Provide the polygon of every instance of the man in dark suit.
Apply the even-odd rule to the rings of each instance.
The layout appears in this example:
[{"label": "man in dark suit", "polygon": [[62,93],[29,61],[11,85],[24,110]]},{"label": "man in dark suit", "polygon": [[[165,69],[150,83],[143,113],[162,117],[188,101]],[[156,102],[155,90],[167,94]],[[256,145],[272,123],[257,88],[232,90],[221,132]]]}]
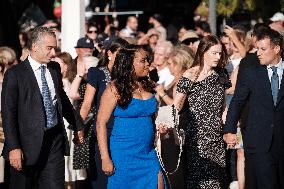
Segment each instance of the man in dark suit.
[{"label": "man in dark suit", "polygon": [[43,189],[47,188],[58,189],[64,189],[64,154],[68,156],[69,148],[67,138],[63,123],[63,116],[71,124],[78,135],[76,135],[82,142],[82,130],[83,126],[80,118],[74,110],[63,89],[59,64],[50,60],[55,56],[56,40],[55,34],[49,29],[45,27],[37,27],[32,33],[29,47],[30,49],[30,54],[26,60],[10,69],[5,73],[2,92],[2,114],[5,139],[4,149],[2,153],[6,160],[10,162],[11,168],[11,178],[10,189]]},{"label": "man in dark suit", "polygon": [[224,129],[224,138],[229,147],[236,144],[236,137],[237,123],[241,115],[243,107],[248,103],[249,107],[247,120],[245,124],[243,142],[244,140],[245,159],[245,166],[246,188],[253,189],[277,189],[284,188],[284,99],[284,81],[282,80],[284,65],[281,56],[283,49],[283,37],[277,32],[273,30],[265,30],[258,38],[256,44],[257,50],[257,54],[260,64],[256,64],[246,67],[239,73],[235,93],[230,105]]}]

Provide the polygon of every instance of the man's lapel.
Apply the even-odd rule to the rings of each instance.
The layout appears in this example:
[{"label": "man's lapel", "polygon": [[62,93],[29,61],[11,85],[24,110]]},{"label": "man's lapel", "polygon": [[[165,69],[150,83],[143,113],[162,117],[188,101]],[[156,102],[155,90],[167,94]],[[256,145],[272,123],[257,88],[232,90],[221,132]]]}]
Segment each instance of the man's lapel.
[{"label": "man's lapel", "polygon": [[24,66],[26,69],[27,75],[27,79],[28,79],[32,89],[34,92],[35,97],[39,99],[41,99],[42,96],[40,90],[39,85],[38,85],[36,77],[28,59],[21,63],[25,65]]}]

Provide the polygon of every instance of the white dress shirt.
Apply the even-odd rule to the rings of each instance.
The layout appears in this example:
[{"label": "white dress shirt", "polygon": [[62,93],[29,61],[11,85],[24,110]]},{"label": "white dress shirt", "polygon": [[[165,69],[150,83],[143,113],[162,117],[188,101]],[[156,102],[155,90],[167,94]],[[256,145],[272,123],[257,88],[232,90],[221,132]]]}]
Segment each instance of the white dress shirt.
[{"label": "white dress shirt", "polygon": [[[284,67],[284,61],[283,63],[282,59],[280,59],[279,63],[275,65],[274,65],[277,69],[277,74],[279,78],[279,90],[280,88],[282,79]],[[268,65],[267,67],[269,79],[271,83],[271,78],[273,74],[272,68],[271,70],[272,65]]]}]

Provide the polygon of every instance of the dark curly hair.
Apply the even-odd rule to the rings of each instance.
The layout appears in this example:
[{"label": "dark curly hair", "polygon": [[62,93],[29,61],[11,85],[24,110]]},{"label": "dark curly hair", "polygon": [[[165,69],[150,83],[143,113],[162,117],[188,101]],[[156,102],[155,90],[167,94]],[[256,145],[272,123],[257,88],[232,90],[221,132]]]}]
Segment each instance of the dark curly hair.
[{"label": "dark curly hair", "polygon": [[[148,76],[144,77],[138,77],[136,76],[133,64],[135,55],[140,52],[143,51],[148,52],[141,46],[137,45],[129,45],[124,48],[121,48],[117,53],[113,68],[111,75],[113,83],[117,90],[119,97],[118,101],[118,105],[124,109],[127,108],[127,107],[132,99],[134,90],[138,87],[138,83],[140,83],[145,91],[149,92],[153,92],[154,84],[149,78]],[[149,56],[147,52],[147,62],[148,60],[149,62]]]}]

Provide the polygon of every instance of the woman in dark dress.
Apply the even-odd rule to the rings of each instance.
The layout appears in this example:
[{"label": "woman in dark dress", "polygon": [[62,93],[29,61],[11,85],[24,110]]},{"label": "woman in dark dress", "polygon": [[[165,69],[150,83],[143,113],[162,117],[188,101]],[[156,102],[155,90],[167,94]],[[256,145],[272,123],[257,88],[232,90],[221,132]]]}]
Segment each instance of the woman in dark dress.
[{"label": "woman in dark dress", "polygon": [[177,92],[175,96],[174,103],[179,110],[186,102],[188,105],[188,124],[185,130],[186,137],[185,142],[187,165],[186,188],[191,189],[206,189],[210,188],[219,189],[228,189],[228,182],[226,173],[225,148],[222,136],[222,116],[224,109],[224,102],[225,89],[230,86],[230,82],[224,68],[226,60],[227,60],[225,51],[219,40],[216,36],[205,36],[200,42],[192,67],[185,72],[177,84]]},{"label": "woman in dark dress", "polygon": [[[110,74],[113,66],[117,51],[122,47],[128,44],[125,40],[118,38],[113,41],[108,43],[109,44],[103,48],[105,48],[105,52],[100,61],[98,67],[93,67],[88,70],[87,79],[86,91],[85,93],[84,100],[81,107],[80,114],[84,121],[87,117],[93,101],[95,105],[95,121],[96,119],[96,114],[99,107],[101,97],[106,87],[111,79]],[[101,160],[96,137],[95,135],[94,143],[90,144],[91,160],[94,156],[95,161],[90,161],[92,169],[91,168],[90,177],[92,184],[92,189],[105,189],[107,186],[107,176],[102,172],[101,167]],[[107,125],[107,135],[109,138],[113,125],[113,117],[112,115]]]},{"label": "woman in dark dress", "polygon": [[[184,72],[189,69],[193,62],[194,55],[190,48],[183,45],[179,45],[174,47],[172,52],[170,53],[168,62],[168,67],[172,75],[175,77],[172,83],[165,89],[163,85],[159,85],[155,88],[160,102],[160,106],[164,106],[173,104],[173,98],[176,91],[177,83]],[[163,163],[164,163],[166,171],[171,172],[176,168],[178,161],[179,153],[180,149],[178,144],[176,144],[175,140],[175,136],[173,132],[169,131],[165,136],[161,142],[162,154]],[[185,173],[186,164],[184,150],[180,159],[180,164],[178,170],[173,174],[167,174],[168,181],[168,185],[172,189],[181,189],[185,187],[184,177]],[[180,114],[180,123],[179,127],[183,129],[187,126],[188,122],[188,118],[186,111],[186,106],[184,106]]]}]

